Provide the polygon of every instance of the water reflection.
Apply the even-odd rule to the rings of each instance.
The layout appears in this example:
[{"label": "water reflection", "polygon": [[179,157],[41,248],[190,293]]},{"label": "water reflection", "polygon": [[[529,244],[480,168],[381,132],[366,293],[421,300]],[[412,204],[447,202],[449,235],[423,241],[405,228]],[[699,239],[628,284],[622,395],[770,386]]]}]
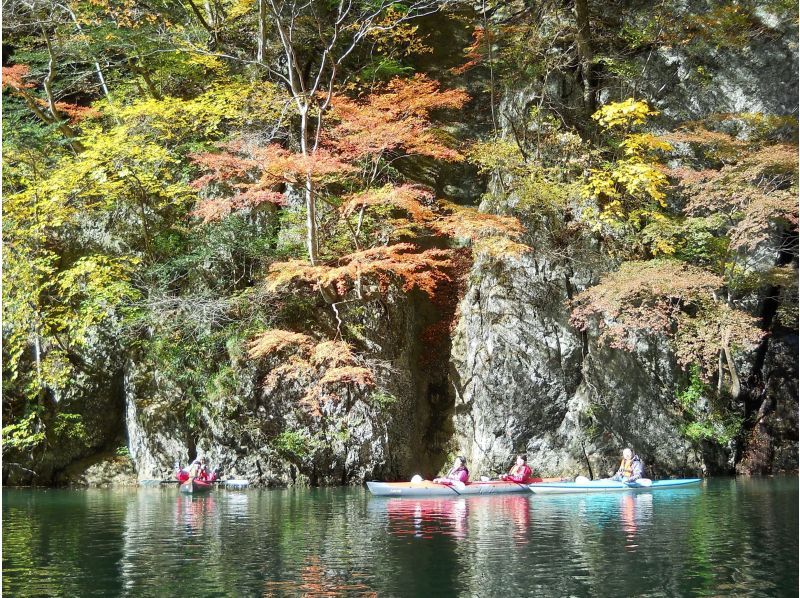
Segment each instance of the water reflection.
[{"label": "water reflection", "polygon": [[543,496],[515,495],[415,499],[373,498],[361,489],[333,489],[230,492],[218,491],[199,497],[179,495],[175,487],[128,492],[114,491],[76,492],[5,491],[3,495],[3,591],[14,596],[70,595],[125,596],[173,595],[177,589],[190,596],[256,595],[279,596],[309,595],[338,596],[538,595],[542,596],[721,595],[795,596],[798,584],[798,480],[780,480],[719,480],[695,489],[598,495]]},{"label": "water reflection", "polygon": [[185,531],[188,536],[196,535],[200,532],[205,532],[207,527],[218,526],[220,521],[215,499],[212,495],[199,496],[182,494],[178,493],[175,507],[176,532]]},{"label": "water reflection", "polygon": [[409,535],[420,538],[431,538],[438,533],[459,539],[465,537],[467,532],[468,504],[465,498],[451,499],[447,498],[410,499],[406,498],[391,498],[384,500],[370,501],[370,508],[381,512],[385,511],[387,522],[387,532],[397,536],[405,536]]}]

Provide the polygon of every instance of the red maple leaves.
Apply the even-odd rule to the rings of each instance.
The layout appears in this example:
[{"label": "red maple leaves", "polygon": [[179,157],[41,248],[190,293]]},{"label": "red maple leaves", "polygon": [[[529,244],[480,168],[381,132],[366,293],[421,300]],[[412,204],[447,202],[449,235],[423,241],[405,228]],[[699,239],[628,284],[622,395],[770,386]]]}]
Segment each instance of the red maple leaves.
[{"label": "red maple leaves", "polygon": [[399,79],[392,82],[383,90],[360,99],[353,99],[338,95],[333,98],[331,126],[323,132],[319,146],[307,152],[292,151],[276,143],[260,145],[242,139],[222,145],[220,152],[196,154],[191,158],[205,173],[192,183],[197,189],[218,186],[214,197],[202,200],[194,213],[205,221],[219,220],[235,210],[267,202],[282,205],[281,195],[286,185],[300,184],[309,177],[315,185],[342,182],[359,173],[358,163],[365,161],[376,162],[389,153],[415,154],[448,161],[462,160],[462,156],[441,133],[433,128],[429,115],[433,110],[461,108],[469,98],[463,90],[440,91],[439,83],[420,75],[408,79]]}]

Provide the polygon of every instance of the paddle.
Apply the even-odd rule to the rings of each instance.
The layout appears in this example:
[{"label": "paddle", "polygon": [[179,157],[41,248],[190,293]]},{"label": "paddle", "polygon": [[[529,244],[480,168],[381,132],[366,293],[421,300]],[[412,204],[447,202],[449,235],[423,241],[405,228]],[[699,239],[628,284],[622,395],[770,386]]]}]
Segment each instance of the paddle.
[{"label": "paddle", "polygon": [[455,480],[448,480],[445,484],[443,481],[440,485],[447,487],[454,491],[459,497],[466,487],[466,486],[463,482]]},{"label": "paddle", "polygon": [[651,479],[644,478],[640,478],[629,482],[624,482],[630,487],[651,487],[653,483]]},{"label": "paddle", "polygon": [[141,479],[143,480],[138,480],[138,484],[142,486],[156,486],[162,484],[178,484],[181,482],[176,479],[172,480],[172,479],[168,480],[160,479]]}]

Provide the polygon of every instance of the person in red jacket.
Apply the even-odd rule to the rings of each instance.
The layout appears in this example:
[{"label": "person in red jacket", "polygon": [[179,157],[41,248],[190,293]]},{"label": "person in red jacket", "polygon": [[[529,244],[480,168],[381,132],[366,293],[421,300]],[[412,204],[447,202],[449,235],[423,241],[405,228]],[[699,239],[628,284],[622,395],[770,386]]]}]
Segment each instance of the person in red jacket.
[{"label": "person in red jacket", "polygon": [[510,469],[509,473],[500,476],[501,480],[511,481],[523,483],[530,483],[532,480],[532,470],[527,464],[527,455],[521,454],[516,457],[516,464]]}]

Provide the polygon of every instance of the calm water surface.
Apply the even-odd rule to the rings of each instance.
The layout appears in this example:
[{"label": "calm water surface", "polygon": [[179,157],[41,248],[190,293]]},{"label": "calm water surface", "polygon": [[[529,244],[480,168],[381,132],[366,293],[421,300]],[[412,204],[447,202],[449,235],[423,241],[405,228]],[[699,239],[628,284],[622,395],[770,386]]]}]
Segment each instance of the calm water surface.
[{"label": "calm water surface", "polygon": [[181,496],[175,487],[131,490],[3,490],[3,596],[226,596],[280,596],[303,595],[346,596],[798,596],[798,481],[795,477],[772,479],[711,479],[698,488],[606,495],[539,496],[517,495],[430,499],[374,498],[364,489],[217,491],[199,498]]}]

